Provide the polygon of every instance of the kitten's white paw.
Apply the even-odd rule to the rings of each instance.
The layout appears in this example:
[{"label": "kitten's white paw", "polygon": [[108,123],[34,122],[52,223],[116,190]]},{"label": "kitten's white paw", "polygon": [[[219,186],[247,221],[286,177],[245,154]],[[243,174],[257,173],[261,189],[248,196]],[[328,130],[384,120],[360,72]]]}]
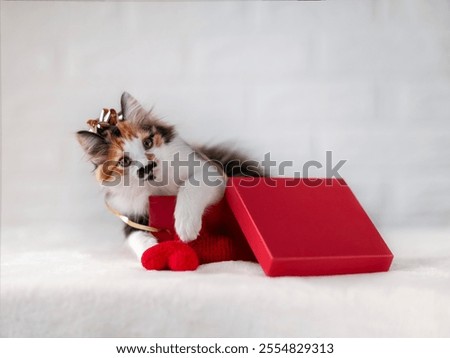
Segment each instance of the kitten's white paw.
[{"label": "kitten's white paw", "polygon": [[196,239],[201,229],[202,223],[202,213],[199,213],[191,209],[188,205],[176,205],[175,214],[175,229],[178,235],[183,242],[188,242],[192,241]]}]

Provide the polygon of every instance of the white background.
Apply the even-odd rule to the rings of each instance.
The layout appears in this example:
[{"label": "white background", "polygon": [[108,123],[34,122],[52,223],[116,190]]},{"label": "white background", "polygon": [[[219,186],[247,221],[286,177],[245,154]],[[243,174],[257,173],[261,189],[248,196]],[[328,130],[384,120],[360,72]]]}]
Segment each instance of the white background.
[{"label": "white background", "polygon": [[[2,225],[31,225],[35,223],[68,221],[76,225],[94,217],[109,222],[113,221],[104,210],[99,190],[73,134],[84,127],[86,119],[98,116],[101,107],[119,107],[120,92],[127,90],[149,108],[155,105],[155,112],[178,127],[179,132],[189,141],[213,143],[227,141],[247,150],[258,160],[269,150],[275,160],[294,160],[298,171],[306,160],[325,160],[325,151],[332,150],[334,158],[347,160],[341,173],[351,186],[378,227],[448,226],[450,222],[450,1],[395,1],[254,2],[150,2],[144,3],[96,2],[3,2],[1,31],[2,139]],[[311,174],[324,176],[324,169]]]},{"label": "white background", "polygon": [[[445,337],[450,336],[450,179],[450,1],[432,0],[327,1],[315,2],[280,1],[188,2],[1,2],[2,198],[0,294],[1,307],[0,337]],[[267,278],[257,263],[225,262],[199,266],[198,271],[186,273],[145,271],[124,245],[120,221],[105,210],[100,189],[73,133],[86,127],[85,120],[98,116],[101,107],[118,107],[120,95],[125,89],[176,127],[186,140],[206,143],[233,142],[259,160],[269,150],[275,160],[295,160],[297,171],[306,160],[324,160],[326,150],[332,150],[335,161],[346,159],[342,172],[396,257],[388,273],[315,277]],[[311,173],[322,177],[324,170]]]}]

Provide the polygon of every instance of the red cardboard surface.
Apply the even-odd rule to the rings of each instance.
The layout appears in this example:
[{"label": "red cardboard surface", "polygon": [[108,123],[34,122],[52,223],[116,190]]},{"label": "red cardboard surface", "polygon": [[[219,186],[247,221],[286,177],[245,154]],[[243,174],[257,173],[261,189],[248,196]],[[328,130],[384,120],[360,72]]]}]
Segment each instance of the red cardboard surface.
[{"label": "red cardboard surface", "polygon": [[368,216],[355,197],[344,180],[330,179],[254,178],[237,177],[229,179],[228,187],[225,194],[226,199],[250,245],[258,261],[267,275],[272,276],[294,275],[303,276],[360,273],[387,271],[393,259],[392,254]]}]

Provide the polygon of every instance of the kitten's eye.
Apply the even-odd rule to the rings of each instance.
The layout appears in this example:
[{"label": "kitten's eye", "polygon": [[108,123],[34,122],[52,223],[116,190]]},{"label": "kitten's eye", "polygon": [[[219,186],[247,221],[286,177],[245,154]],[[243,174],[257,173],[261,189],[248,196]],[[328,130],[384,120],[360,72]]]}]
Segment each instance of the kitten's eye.
[{"label": "kitten's eye", "polygon": [[122,167],[127,167],[131,165],[131,160],[127,157],[125,157],[123,158],[118,161],[118,165]]},{"label": "kitten's eye", "polygon": [[149,138],[143,140],[143,145],[145,149],[149,149],[151,148],[153,143],[152,144],[152,140],[149,136]]}]

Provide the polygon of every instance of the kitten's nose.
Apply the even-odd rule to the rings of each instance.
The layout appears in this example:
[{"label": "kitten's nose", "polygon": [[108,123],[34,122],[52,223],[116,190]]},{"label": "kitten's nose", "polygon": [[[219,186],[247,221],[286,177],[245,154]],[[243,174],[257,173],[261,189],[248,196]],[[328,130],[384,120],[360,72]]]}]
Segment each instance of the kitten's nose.
[{"label": "kitten's nose", "polygon": [[139,178],[144,178],[144,176],[150,174],[153,169],[153,168],[157,166],[156,162],[152,161],[144,167],[139,168],[137,172]]}]

